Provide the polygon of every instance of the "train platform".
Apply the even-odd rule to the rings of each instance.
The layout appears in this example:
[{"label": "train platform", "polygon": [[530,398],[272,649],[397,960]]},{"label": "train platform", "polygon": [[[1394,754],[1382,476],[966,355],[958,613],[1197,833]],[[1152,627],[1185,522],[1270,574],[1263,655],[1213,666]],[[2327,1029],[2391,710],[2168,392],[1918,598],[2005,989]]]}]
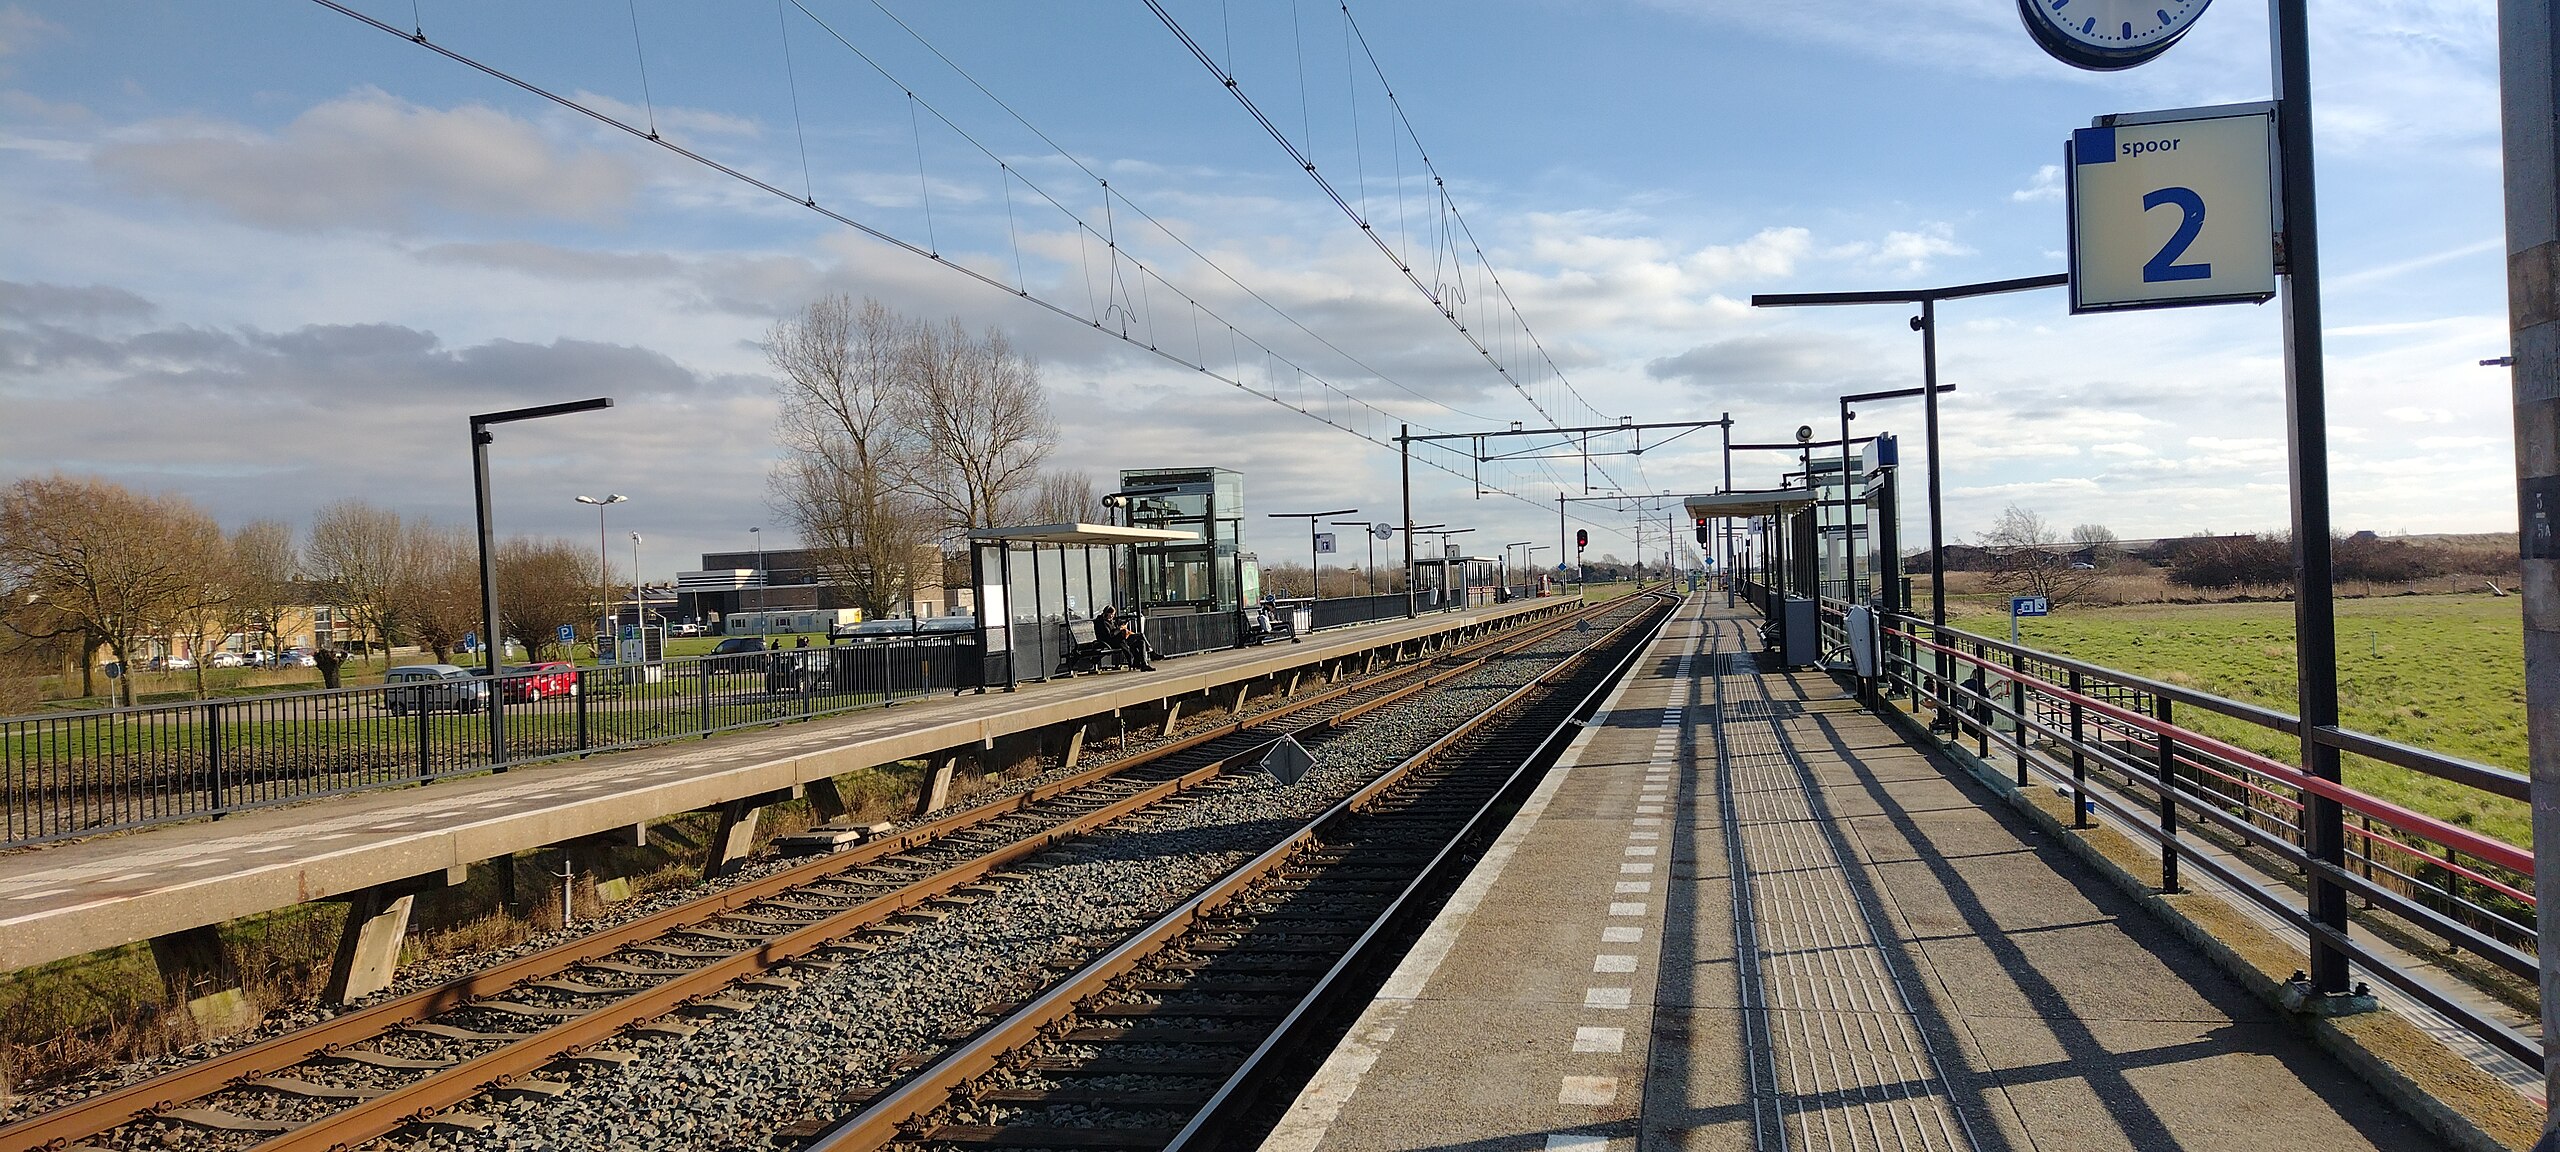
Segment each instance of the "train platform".
[{"label": "train platform", "polygon": [[1545,780],[1277,1124],[1264,1152],[1730,1149],[2413,1149],[2445,1146],[2188,943],[1954,765],[1916,748],[1823,675],[1761,673],[1742,642],[1756,622],[1693,596]]},{"label": "train platform", "polygon": [[745,812],[850,772],[906,760],[947,761],[1008,740],[1076,733],[1114,717],[1168,725],[1187,701],[1280,690],[1297,677],[1335,672],[1372,657],[1439,643],[1512,620],[1566,610],[1575,600],[1537,599],[1329,630],[1288,642],[1166,660],[1155,673],[1119,672],[1023,685],[1019,691],[943,696],[695,741],[516,768],[507,772],[330,798],[166,827],[23,849],[0,856],[0,972],[148,940],[163,940],[246,915],[365,892],[394,893],[445,882],[473,863],[589,836],[625,834],[655,818],[709,809]]}]

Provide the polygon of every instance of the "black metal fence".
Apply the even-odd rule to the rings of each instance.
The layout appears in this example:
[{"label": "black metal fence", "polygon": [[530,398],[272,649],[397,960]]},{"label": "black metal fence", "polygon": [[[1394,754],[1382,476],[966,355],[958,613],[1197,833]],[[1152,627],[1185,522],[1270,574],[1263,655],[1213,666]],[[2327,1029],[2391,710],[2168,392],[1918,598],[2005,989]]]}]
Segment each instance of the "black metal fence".
[{"label": "black metal fence", "polygon": [[[2337,948],[2351,963],[2447,1017],[2494,1048],[2539,1066],[2542,1043],[2410,971],[2339,923],[2318,919],[2301,895],[2315,878],[2343,889],[2366,906],[2529,983],[2538,977],[2535,886],[2530,851],[2340,783],[2315,779],[2293,765],[2202,730],[2200,725],[2302,737],[2302,725],[2285,713],[1899,616],[1887,621],[1875,701],[1898,700],[1986,762],[2008,769],[2020,787],[2039,777],[2069,795],[2075,825],[2103,814],[2160,849],[2162,888],[2177,891],[2182,868],[2200,871],[2284,923],[2310,948]],[[2415,771],[2452,786],[2518,801],[2529,800],[2529,781],[2519,774],[2336,727],[2313,729],[2311,737],[2349,754]],[[2309,851],[2314,796],[2333,801],[2343,819],[2328,833],[2344,846],[2339,862],[2322,861]],[[2280,880],[2275,886],[2233,861],[2253,855]]]},{"label": "black metal fence", "polygon": [[[477,677],[0,718],[0,847],[11,847],[612,750],[884,704],[976,682],[978,648],[965,640],[905,637],[804,649],[672,659],[656,664],[508,674],[493,682]],[[492,757],[493,717],[504,749]]]}]

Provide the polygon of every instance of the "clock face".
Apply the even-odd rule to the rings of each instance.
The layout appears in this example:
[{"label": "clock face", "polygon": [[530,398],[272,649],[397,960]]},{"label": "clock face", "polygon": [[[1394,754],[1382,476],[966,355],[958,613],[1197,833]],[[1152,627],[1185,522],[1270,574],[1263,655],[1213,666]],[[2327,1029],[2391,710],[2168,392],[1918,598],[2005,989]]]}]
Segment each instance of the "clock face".
[{"label": "clock face", "polygon": [[2205,10],[2210,0],[2018,0],[2021,17],[2034,39],[2049,54],[2076,67],[2094,70],[2115,70],[2133,67],[2159,55],[2188,31]]}]

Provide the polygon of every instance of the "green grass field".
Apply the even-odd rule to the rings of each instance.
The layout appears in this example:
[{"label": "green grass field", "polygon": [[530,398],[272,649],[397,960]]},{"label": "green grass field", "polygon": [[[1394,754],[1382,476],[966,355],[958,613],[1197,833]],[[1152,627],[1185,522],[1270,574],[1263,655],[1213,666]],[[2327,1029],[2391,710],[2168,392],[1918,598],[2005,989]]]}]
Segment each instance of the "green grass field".
[{"label": "green grass field", "polygon": [[[2520,598],[2479,595],[2431,595],[2342,600],[2337,605],[2341,715],[2346,727],[2459,757],[2522,772],[2527,768]],[[2059,610],[2051,617],[2022,621],[2027,646],[2292,713],[2296,681],[2292,604],[2279,602],[2141,606]],[[2349,757],[2347,782],[2377,795],[2520,845],[2531,842],[2528,807],[2404,769]],[[2299,749],[2289,737],[2253,725],[2183,714],[2180,723],[2291,763],[2299,763]],[[2006,638],[2005,616],[1961,614],[1950,623],[1977,634]]]}]

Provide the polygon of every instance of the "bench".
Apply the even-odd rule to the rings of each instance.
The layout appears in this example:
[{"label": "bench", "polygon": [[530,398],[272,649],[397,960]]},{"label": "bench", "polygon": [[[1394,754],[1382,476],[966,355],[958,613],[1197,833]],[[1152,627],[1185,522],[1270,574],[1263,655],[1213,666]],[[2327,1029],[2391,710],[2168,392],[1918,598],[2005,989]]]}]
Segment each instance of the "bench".
[{"label": "bench", "polygon": [[1126,656],[1121,650],[1102,641],[1093,622],[1087,619],[1069,621],[1062,625],[1064,633],[1058,675],[1069,676],[1100,670],[1107,665],[1126,667]]}]

